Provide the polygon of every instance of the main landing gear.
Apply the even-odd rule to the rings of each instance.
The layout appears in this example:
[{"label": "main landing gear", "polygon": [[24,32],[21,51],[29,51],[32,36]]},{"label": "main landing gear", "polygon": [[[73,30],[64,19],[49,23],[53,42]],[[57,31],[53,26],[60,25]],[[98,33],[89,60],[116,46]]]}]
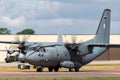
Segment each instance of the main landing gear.
[{"label": "main landing gear", "polygon": [[[57,72],[59,71],[59,67],[48,67],[48,71],[51,72],[53,72],[53,69],[56,73]],[[43,67],[39,66],[37,68],[36,66],[36,71],[39,72],[43,72]]]},{"label": "main landing gear", "polygon": [[54,70],[56,72],[60,71],[59,70],[59,67],[48,67],[48,71],[51,72]]},{"label": "main landing gear", "polygon": [[69,72],[71,72],[76,71],[74,72],[79,72],[79,68],[74,68],[74,70],[71,68],[69,68]]},{"label": "main landing gear", "polygon": [[[48,67],[48,71],[51,72],[56,71],[54,72],[58,72],[59,71],[59,67]],[[74,72],[72,71],[79,72],[79,68],[69,68],[69,72]],[[43,72],[43,67],[39,66],[36,68],[37,73],[38,72]]]}]

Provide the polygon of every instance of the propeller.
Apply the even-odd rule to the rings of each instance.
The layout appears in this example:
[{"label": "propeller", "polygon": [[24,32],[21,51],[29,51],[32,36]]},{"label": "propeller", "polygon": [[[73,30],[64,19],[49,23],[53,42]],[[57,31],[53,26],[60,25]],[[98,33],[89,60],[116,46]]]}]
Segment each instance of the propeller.
[{"label": "propeller", "polygon": [[11,50],[11,45],[9,48],[5,47],[7,52],[7,54],[12,54],[13,52]]},{"label": "propeller", "polygon": [[9,53],[10,55],[14,53],[14,52],[18,52],[17,48],[16,50],[17,46],[18,45],[13,44],[8,47],[5,47],[8,55]]},{"label": "propeller", "polygon": [[[13,49],[16,48],[12,45],[8,47],[4,47],[7,49],[3,51],[7,51],[6,58],[8,58],[14,53],[18,51],[18,50]],[[14,54],[15,57],[17,54]]]},{"label": "propeller", "polygon": [[17,35],[16,34],[15,39],[19,44],[17,48],[20,50],[18,51],[24,54],[26,54],[26,50],[25,52],[26,48],[26,46],[25,45],[30,36],[28,35],[21,36]]},{"label": "propeller", "polygon": [[77,36],[76,35],[72,35],[71,37],[71,41],[72,43],[76,43],[77,40]]},{"label": "propeller", "polygon": [[71,42],[73,43],[68,43],[65,45],[67,49],[73,53],[74,51],[76,53],[78,50],[78,46],[80,46],[76,43],[77,39],[77,36],[73,35],[69,38],[71,38]]}]

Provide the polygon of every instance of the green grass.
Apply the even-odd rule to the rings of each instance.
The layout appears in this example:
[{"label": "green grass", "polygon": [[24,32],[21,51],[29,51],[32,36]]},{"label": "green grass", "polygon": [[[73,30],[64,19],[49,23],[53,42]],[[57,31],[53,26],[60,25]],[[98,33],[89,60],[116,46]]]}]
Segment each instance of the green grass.
[{"label": "green grass", "polygon": [[0,78],[0,80],[120,80],[120,77],[85,77],[83,78]]}]

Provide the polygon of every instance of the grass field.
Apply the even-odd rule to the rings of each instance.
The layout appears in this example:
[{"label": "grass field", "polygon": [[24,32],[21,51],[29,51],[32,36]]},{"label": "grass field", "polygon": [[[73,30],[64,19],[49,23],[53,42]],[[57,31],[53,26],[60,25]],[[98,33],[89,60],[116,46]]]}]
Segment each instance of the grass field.
[{"label": "grass field", "polygon": [[120,77],[107,77],[109,78],[105,77],[89,77],[85,78],[0,78],[0,80],[120,80]]}]

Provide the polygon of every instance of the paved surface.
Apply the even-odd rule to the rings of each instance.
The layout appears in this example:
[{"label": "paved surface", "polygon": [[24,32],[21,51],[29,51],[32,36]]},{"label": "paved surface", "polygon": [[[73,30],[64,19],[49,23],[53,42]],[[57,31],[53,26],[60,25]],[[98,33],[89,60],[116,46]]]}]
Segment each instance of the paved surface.
[{"label": "paved surface", "polygon": [[[115,60],[117,61],[93,61],[88,64],[120,64],[120,60]],[[20,63],[16,62],[12,62],[14,63],[0,63],[0,66],[16,66]],[[26,64],[27,64],[27,63],[26,62]]]},{"label": "paved surface", "polygon": [[[120,77],[120,66],[101,66],[103,67],[99,66],[95,67],[97,66],[86,66],[88,67],[84,67],[78,72],[68,72],[68,69],[63,69],[59,71],[61,72],[47,72],[47,70],[44,71],[46,72],[36,72],[32,70],[31,71],[27,70],[23,70],[21,71],[19,70],[15,72],[0,72],[0,76],[1,78],[14,77],[14,78],[19,77],[24,77],[28,78],[33,77]],[[15,66],[18,64],[16,63],[12,64],[12,63],[9,64],[1,63],[0,66]],[[105,62],[94,62],[90,64],[93,64],[106,63],[107,61]],[[117,61],[113,62],[112,63],[113,64],[113,63],[117,64],[119,64],[119,61],[116,62],[118,63],[115,62]],[[112,62],[110,62],[108,62],[110,64]]]},{"label": "paved surface", "polygon": [[97,70],[83,70],[79,72],[70,72],[66,71],[54,72],[41,72],[27,71],[13,72],[0,72],[0,77],[2,78],[13,77],[17,78],[15,77],[25,77],[23,78],[27,77],[25,78],[36,77],[120,77],[120,72],[118,71],[111,71]]}]

